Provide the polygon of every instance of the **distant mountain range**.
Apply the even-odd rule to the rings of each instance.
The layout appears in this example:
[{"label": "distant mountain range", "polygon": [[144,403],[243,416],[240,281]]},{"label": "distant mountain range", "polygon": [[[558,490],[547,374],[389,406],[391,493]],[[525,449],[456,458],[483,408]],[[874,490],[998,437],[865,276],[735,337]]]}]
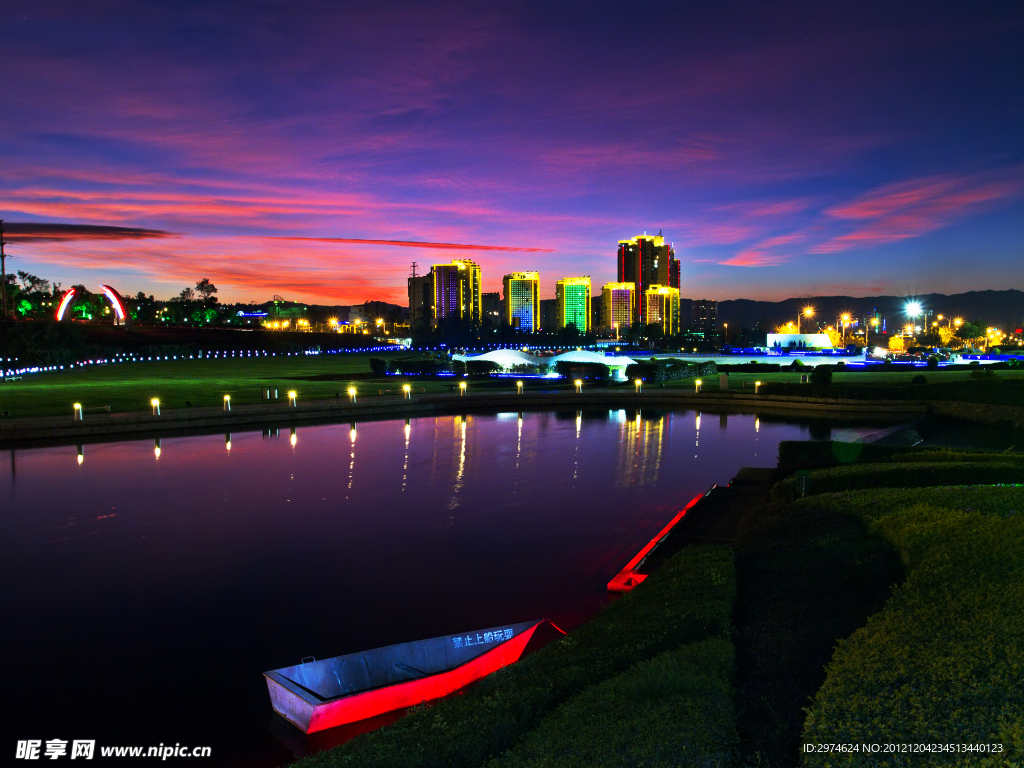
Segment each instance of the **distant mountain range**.
[{"label": "distant mountain range", "polygon": [[777,302],[758,301],[745,299],[721,301],[718,306],[718,324],[727,323],[733,328],[754,328],[756,323],[765,330],[794,319],[804,306],[814,306],[816,320],[834,323],[837,317],[848,312],[855,318],[867,316],[877,310],[888,322],[890,329],[894,322],[904,322],[904,307],[910,299],[919,302],[925,310],[933,312],[928,321],[932,321],[940,314],[949,317],[962,317],[966,320],[1004,329],[1024,327],[1024,290],[996,290],[974,291],[954,295],[926,294],[911,297],[903,296],[850,297],[846,296],[822,296],[806,298],[793,298]]}]

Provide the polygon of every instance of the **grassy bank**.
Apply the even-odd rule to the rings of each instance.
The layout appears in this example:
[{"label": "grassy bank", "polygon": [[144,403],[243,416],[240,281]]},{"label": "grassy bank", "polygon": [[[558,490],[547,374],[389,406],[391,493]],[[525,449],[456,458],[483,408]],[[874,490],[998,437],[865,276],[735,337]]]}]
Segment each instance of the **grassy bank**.
[{"label": "grassy bank", "polygon": [[[802,740],[808,743],[1002,744],[1002,754],[948,751],[883,756],[890,765],[1013,765],[1024,753],[1024,691],[1019,684],[1024,663],[1024,516],[1021,512],[1024,490],[1020,487],[861,491],[802,500],[793,509],[855,515],[898,552],[909,575],[886,604],[863,628],[840,642],[808,715]],[[880,755],[858,753],[804,756],[807,765],[878,765]]]},{"label": "grassy bank", "polygon": [[487,764],[488,768],[544,768],[608,766],[669,766],[688,765],[718,768],[733,765],[736,734],[732,684],[734,653],[732,643],[722,638],[714,638],[665,652],[579,694],[543,720],[520,744]]},{"label": "grassy bank", "polygon": [[[477,683],[462,695],[451,696],[428,707],[418,707],[391,726],[358,737],[340,747],[299,762],[303,768],[326,766],[437,766],[478,766],[510,749],[538,727],[542,727],[529,744],[547,743],[552,754],[571,745],[549,741],[557,733],[559,718],[571,717],[559,705],[604,710],[631,690],[647,698],[651,707],[658,707],[657,691],[649,687],[644,694],[643,681],[656,678],[661,665],[675,666],[683,679],[696,651],[682,657],[665,657],[600,690],[601,684],[618,678],[637,664],[687,645],[727,635],[735,592],[732,550],[724,547],[693,547],[680,552],[633,592],[610,604],[595,618],[537,652]],[[657,748],[649,742],[661,735],[647,730],[623,746],[627,755]],[[696,688],[716,684],[703,678],[693,683]],[[707,716],[728,718],[728,712],[717,710]],[[531,760],[528,752],[508,760]],[[723,722],[718,728],[727,733],[731,724]],[[688,684],[677,676],[676,687]],[[717,675],[718,685],[727,678]]]}]

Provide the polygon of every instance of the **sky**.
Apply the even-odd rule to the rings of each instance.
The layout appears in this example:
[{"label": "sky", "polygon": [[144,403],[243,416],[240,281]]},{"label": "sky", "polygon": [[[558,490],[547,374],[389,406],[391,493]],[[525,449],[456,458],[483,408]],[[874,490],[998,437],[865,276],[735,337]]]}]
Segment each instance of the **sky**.
[{"label": "sky", "polygon": [[6,0],[0,7],[0,215],[10,227],[7,268],[94,290],[101,283],[167,298],[205,277],[217,284],[222,302],[283,298],[331,305],[382,300],[405,304],[409,269],[468,257],[481,264],[484,289],[498,291],[507,271],[538,270],[545,298],[561,276],[590,275],[596,288],[614,279],[617,241],[661,230],[682,261],[681,294],[690,298],[777,300],[794,296],[940,293],[1024,287],[1024,5],[1019,2],[658,3],[232,2],[61,2]]}]

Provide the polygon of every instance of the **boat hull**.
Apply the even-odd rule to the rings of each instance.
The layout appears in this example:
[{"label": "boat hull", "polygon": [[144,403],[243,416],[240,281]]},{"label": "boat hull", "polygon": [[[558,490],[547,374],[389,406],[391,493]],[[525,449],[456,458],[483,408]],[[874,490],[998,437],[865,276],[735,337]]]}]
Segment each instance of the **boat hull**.
[{"label": "boat hull", "polygon": [[307,691],[290,680],[273,672],[265,673],[274,710],[293,725],[308,734],[373,717],[388,712],[417,705],[448,695],[519,659],[540,622],[536,622],[528,628],[484,653],[454,668],[425,677],[401,682],[321,702],[314,701]]}]

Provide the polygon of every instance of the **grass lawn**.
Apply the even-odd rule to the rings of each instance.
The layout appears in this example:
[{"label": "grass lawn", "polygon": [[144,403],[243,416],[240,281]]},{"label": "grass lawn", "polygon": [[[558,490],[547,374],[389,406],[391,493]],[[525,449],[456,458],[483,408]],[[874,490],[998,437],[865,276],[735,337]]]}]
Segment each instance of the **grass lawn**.
[{"label": "grass lawn", "polygon": [[[159,398],[163,408],[219,406],[227,393],[236,404],[260,402],[262,388],[277,388],[281,399],[289,389],[297,391],[300,400],[330,399],[355,384],[361,397],[400,394],[401,377],[370,378],[369,358],[383,355],[378,352],[203,360],[179,360],[105,365],[27,376],[22,380],[0,384],[0,412],[7,411],[11,417],[69,415],[77,401],[87,409],[109,406],[112,412],[146,411],[152,398]],[[778,373],[730,373],[730,389],[751,392],[755,381],[797,383],[799,373],[782,372]],[[895,373],[836,373],[834,382],[868,384],[907,383],[917,372]],[[411,380],[417,391],[448,392],[454,387],[454,380]],[[473,390],[514,390],[514,381],[508,379],[470,380]],[[526,389],[571,389],[570,381],[526,379]],[[968,371],[926,372],[930,382],[967,380]],[[693,391],[693,378],[649,385],[645,387]],[[1024,371],[1001,371],[1000,378],[1024,378]],[[708,392],[718,391],[717,377],[711,376],[704,384]],[[632,382],[609,385],[613,388],[632,389]],[[316,377],[336,377],[325,381]]]}]

